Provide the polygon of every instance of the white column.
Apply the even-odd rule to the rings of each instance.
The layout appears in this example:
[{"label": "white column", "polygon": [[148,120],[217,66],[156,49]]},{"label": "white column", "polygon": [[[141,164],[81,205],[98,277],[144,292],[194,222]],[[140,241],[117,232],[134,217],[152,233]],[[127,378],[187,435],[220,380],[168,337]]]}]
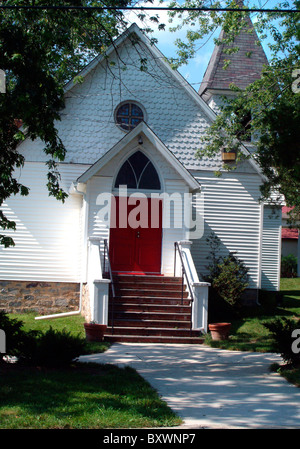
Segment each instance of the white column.
[{"label": "white column", "polygon": [[98,324],[108,324],[108,306],[109,288],[110,280],[102,278],[102,270],[100,256],[100,239],[90,239],[89,246],[88,275],[89,296],[91,321],[92,321]]},{"label": "white column", "polygon": [[198,283],[193,283],[194,300],[192,306],[192,329],[197,330],[201,330],[205,333],[207,333],[208,321],[208,295],[210,283],[200,282]]},{"label": "white column", "polygon": [[94,280],[94,312],[93,321],[98,324],[108,325],[108,310],[109,292],[109,288],[110,280],[106,279],[100,280]]}]

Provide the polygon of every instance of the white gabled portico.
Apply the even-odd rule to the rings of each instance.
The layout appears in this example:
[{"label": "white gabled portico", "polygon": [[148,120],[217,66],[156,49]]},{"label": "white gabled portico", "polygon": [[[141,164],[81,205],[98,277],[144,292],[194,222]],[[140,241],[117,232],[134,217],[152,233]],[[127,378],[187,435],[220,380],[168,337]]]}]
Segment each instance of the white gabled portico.
[{"label": "white gabled portico", "polygon": [[[109,266],[113,274],[156,276],[166,277],[181,276],[181,260],[177,258],[177,272],[174,273],[175,252],[174,247],[175,242],[186,241],[190,238],[192,195],[200,190],[200,185],[144,122],[141,122],[83,174],[77,180],[72,187],[71,192],[84,194],[83,239],[86,253],[85,276],[88,286],[90,311],[89,316],[91,320],[104,324],[108,324],[108,314]],[[190,282],[188,297],[193,296],[195,302],[193,324],[194,329],[206,330],[207,310],[207,284],[199,282],[189,248],[184,254],[184,263],[187,268],[184,283]],[[179,251],[184,248],[179,244]]]}]

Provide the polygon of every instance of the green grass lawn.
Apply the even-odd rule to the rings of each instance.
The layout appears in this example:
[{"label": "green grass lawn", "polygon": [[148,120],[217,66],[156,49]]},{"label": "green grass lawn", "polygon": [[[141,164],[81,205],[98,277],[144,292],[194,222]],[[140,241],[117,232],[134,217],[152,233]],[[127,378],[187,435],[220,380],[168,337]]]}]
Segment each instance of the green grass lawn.
[{"label": "green grass lawn", "polygon": [[212,346],[232,350],[236,350],[262,352],[274,352],[274,343],[270,332],[263,326],[262,322],[272,320],[277,317],[282,317],[300,319],[300,278],[294,278],[292,279],[281,279],[281,293],[283,297],[281,303],[277,303],[276,294],[272,292],[263,292],[260,296],[259,301],[261,305],[244,308],[237,319],[232,320],[232,326],[230,340],[220,342],[212,341],[208,334],[205,342]]},{"label": "green grass lawn", "polygon": [[[116,366],[80,363],[75,362],[68,368],[45,368],[15,364],[0,364],[0,429],[22,429],[26,428],[43,429],[53,429],[70,428],[70,429],[168,427],[180,425],[182,421],[161,399],[156,391],[134,370],[130,368],[120,368]],[[11,314],[11,318],[16,318],[22,321],[24,330],[33,330],[47,331],[51,325],[52,329],[61,330],[65,329],[75,335],[85,336],[83,324],[85,319],[80,316],[61,317],[49,320],[35,320],[33,312],[24,314]],[[89,343],[86,353],[104,352],[110,345],[106,343]]]},{"label": "green grass lawn", "polygon": [[[130,368],[121,369],[110,365],[75,364],[70,367],[62,369],[47,369],[9,365],[0,367],[0,428],[130,428],[176,426],[182,421],[172,412],[145,380]],[[274,293],[263,293],[260,298],[260,306],[244,309],[238,319],[233,320],[231,335],[228,341],[214,342],[207,336],[206,343],[212,346],[232,350],[241,350],[265,352],[272,352],[274,343],[269,332],[261,323],[277,317],[284,317],[300,319],[300,278],[294,279],[282,279],[281,284],[282,300],[279,304]],[[58,330],[66,329],[77,335],[84,337],[84,317],[74,316],[37,321],[32,313],[11,316],[23,321],[25,330],[35,329],[45,331],[51,326]],[[296,385],[300,386],[300,369],[286,370],[280,369],[280,373]],[[109,345],[105,343],[89,343],[87,353],[103,352]]]},{"label": "green grass lawn", "polygon": [[59,369],[40,369],[32,367],[0,366],[0,429],[22,429],[26,428],[43,429],[52,429],[133,428],[175,426],[182,422],[159,397],[157,393],[142,377],[129,367],[122,369],[111,365],[75,364],[69,368]]},{"label": "green grass lawn", "polygon": [[[66,317],[61,317],[52,319],[40,320],[35,320],[36,314],[31,312],[27,313],[21,314],[10,314],[10,318],[15,318],[23,322],[25,324],[23,326],[26,331],[33,330],[37,330],[45,332],[51,327],[57,330],[61,331],[65,329],[75,335],[79,335],[83,338],[85,338],[84,322],[85,320],[83,316],[79,315],[73,315]],[[106,342],[87,342],[87,350],[86,354],[93,353],[100,353],[107,350],[110,344]]]}]

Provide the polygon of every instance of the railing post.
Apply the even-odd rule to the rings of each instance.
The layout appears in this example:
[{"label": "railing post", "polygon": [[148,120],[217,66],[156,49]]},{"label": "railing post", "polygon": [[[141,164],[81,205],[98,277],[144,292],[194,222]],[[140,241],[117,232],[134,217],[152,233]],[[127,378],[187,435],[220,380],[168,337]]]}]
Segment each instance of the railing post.
[{"label": "railing post", "polygon": [[185,272],[183,264],[182,266],[182,276],[181,291],[181,305],[183,305],[183,298],[184,282],[184,278]]},{"label": "railing post", "polygon": [[104,254],[103,269],[103,273],[105,277],[106,259],[106,249],[107,241],[108,240],[104,239]]},{"label": "railing post", "polygon": [[[186,282],[191,298],[191,331],[194,329],[200,329],[205,332],[207,331],[207,321],[208,299],[208,291],[209,283],[199,282],[198,275],[191,254],[190,249],[191,241],[183,241],[181,242],[175,242],[175,258],[177,255],[177,250],[179,255],[179,259],[182,269],[182,304],[183,302],[183,291],[184,275]],[[176,260],[175,262],[175,268],[176,266]]]},{"label": "railing post", "polygon": [[105,256],[107,252],[108,266],[108,272],[111,283],[111,330],[112,336],[114,333],[114,305],[115,291],[113,278],[110,261],[108,244],[106,239],[104,239]]},{"label": "railing post", "polygon": [[176,275],[176,256],[177,246],[177,242],[174,242],[174,278]]}]

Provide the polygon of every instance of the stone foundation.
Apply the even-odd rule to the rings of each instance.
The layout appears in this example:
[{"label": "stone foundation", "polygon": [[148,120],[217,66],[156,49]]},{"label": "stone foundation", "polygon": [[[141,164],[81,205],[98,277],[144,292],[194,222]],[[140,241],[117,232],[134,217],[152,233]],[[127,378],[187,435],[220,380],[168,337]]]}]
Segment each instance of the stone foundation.
[{"label": "stone foundation", "polygon": [[79,309],[80,295],[80,283],[50,282],[28,281],[0,281],[0,309],[10,313],[22,313],[31,311],[41,315],[53,314],[57,313],[75,311]]},{"label": "stone foundation", "polygon": [[86,282],[84,285],[83,283],[82,294],[82,309],[81,313],[85,318],[86,322],[90,322],[91,320],[91,310],[90,305],[89,292],[88,285]]}]

